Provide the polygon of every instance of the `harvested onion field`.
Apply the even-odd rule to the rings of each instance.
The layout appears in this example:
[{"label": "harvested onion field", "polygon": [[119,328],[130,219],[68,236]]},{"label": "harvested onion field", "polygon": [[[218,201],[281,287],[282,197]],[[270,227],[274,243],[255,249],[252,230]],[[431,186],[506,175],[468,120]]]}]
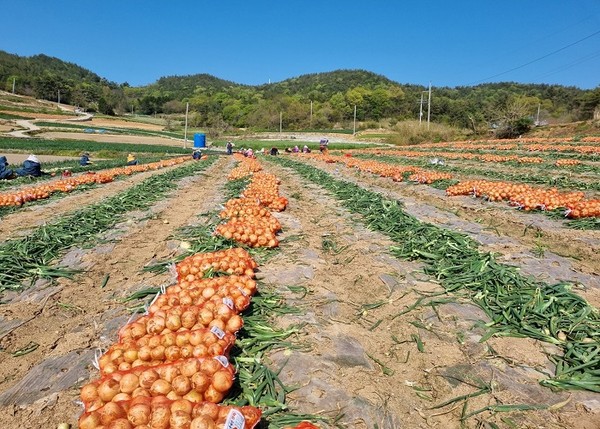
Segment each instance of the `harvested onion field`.
[{"label": "harvested onion field", "polygon": [[[256,427],[291,428],[306,420],[322,428],[600,428],[600,212],[600,152],[597,141],[532,142],[522,141],[436,144],[398,149],[370,149],[318,154],[289,154],[251,159],[215,155],[129,174],[121,173],[77,192],[40,189],[43,200],[23,202],[0,210],[0,425],[9,428],[57,427],[61,423],[84,428],[221,428],[237,409],[250,429],[263,414]],[[16,194],[21,187],[0,189],[0,194]],[[219,333],[219,342],[205,332],[210,328]]]}]

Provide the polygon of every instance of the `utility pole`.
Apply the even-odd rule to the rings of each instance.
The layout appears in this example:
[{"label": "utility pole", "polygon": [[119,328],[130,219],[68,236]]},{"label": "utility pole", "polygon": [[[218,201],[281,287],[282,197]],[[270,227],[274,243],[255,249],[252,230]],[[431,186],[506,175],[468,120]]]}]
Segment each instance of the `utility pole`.
[{"label": "utility pole", "polygon": [[15,85],[16,79],[17,78],[13,77],[12,93],[13,95],[15,92]]},{"label": "utility pole", "polygon": [[190,102],[186,103],[185,125],[184,132],[184,149],[188,148],[187,147],[187,135],[188,121],[189,103]]},{"label": "utility pole", "polygon": [[58,100],[57,104],[60,105],[60,90],[58,90]]},{"label": "utility pole", "polygon": [[311,99],[310,106],[310,127],[312,127],[312,123],[313,109],[313,102]]},{"label": "utility pole", "polygon": [[282,112],[280,112],[280,122],[279,131],[281,135],[282,132]]},{"label": "utility pole", "polygon": [[354,105],[354,120],[353,131],[353,135],[357,134],[356,133],[356,121],[357,107],[358,106]]},{"label": "utility pole", "polygon": [[540,113],[541,103],[538,103],[537,115],[536,124],[534,125],[538,126],[540,125],[540,121],[539,116],[540,118]]},{"label": "utility pole", "polygon": [[421,91],[420,109],[419,116],[419,124],[421,127],[423,112],[423,97],[424,91]]},{"label": "utility pole", "polygon": [[431,103],[431,82],[429,82],[429,86],[428,103],[428,107],[427,126],[428,131],[430,127],[430,121]]}]

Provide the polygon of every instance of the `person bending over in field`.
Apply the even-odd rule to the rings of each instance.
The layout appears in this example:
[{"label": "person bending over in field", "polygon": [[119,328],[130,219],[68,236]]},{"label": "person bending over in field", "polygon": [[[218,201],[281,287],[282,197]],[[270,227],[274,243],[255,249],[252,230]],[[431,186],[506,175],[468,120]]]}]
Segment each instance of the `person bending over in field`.
[{"label": "person bending over in field", "polygon": [[15,177],[14,171],[12,169],[8,168],[9,163],[8,162],[6,156],[1,156],[0,159],[0,180],[3,179],[11,179]]},{"label": "person bending over in field", "polygon": [[41,164],[39,160],[36,156],[32,154],[23,162],[23,166],[15,171],[18,176],[25,176],[40,177],[42,174],[41,168]]},{"label": "person bending over in field", "polygon": [[90,156],[88,152],[83,152],[80,159],[80,165],[82,166],[86,166],[92,164],[92,163],[90,160]]},{"label": "person bending over in field", "polygon": [[130,166],[134,165],[138,165],[138,161],[135,155],[131,153],[129,153],[127,159],[127,165]]}]

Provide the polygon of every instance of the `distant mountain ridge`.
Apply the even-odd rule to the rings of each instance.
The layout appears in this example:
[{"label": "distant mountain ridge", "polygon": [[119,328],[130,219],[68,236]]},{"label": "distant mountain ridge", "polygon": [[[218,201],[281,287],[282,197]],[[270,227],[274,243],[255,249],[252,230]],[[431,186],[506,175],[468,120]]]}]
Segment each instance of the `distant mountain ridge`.
[{"label": "distant mountain ridge", "polygon": [[[280,116],[285,118],[287,128],[294,129],[344,127],[351,120],[356,105],[357,121],[377,121],[387,118],[393,123],[399,120],[419,118],[423,109],[422,96],[426,86],[399,83],[381,75],[365,70],[339,70],[301,75],[278,82],[253,86],[236,83],[203,73],[184,76],[166,76],[149,85],[133,87],[126,82],[119,84],[108,80],[85,68],[42,54],[24,57],[0,51],[0,88],[10,92],[14,83],[16,92],[52,101],[60,98],[62,102],[80,106],[86,109],[111,115],[134,111],[145,114],[183,114],[188,103],[192,114],[192,120],[197,126],[234,127],[272,129],[278,127]],[[600,102],[600,87],[592,91],[558,85],[499,82],[467,87],[435,87],[430,110],[435,121],[463,128],[484,129],[507,109],[519,106],[517,114],[532,117],[539,111],[542,117],[565,121],[590,119]]]}]

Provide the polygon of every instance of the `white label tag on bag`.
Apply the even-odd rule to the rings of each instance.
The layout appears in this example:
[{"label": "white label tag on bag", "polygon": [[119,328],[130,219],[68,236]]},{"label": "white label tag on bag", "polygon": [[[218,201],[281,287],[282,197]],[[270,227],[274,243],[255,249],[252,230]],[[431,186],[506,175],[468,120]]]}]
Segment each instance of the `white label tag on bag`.
[{"label": "white label tag on bag", "polygon": [[235,409],[231,409],[226,419],[224,429],[245,429],[245,421],[244,417],[241,412]]},{"label": "white label tag on bag", "polygon": [[227,358],[226,357],[221,355],[222,356],[215,356],[214,359],[215,359],[225,368],[227,368],[229,366],[229,362]]},{"label": "white label tag on bag", "polygon": [[211,332],[220,339],[223,339],[226,333],[217,326],[214,326],[210,328],[210,330]]},{"label": "white label tag on bag", "polygon": [[233,300],[229,297],[224,297],[222,300],[224,304],[228,306],[231,310],[234,310],[234,304]]}]

